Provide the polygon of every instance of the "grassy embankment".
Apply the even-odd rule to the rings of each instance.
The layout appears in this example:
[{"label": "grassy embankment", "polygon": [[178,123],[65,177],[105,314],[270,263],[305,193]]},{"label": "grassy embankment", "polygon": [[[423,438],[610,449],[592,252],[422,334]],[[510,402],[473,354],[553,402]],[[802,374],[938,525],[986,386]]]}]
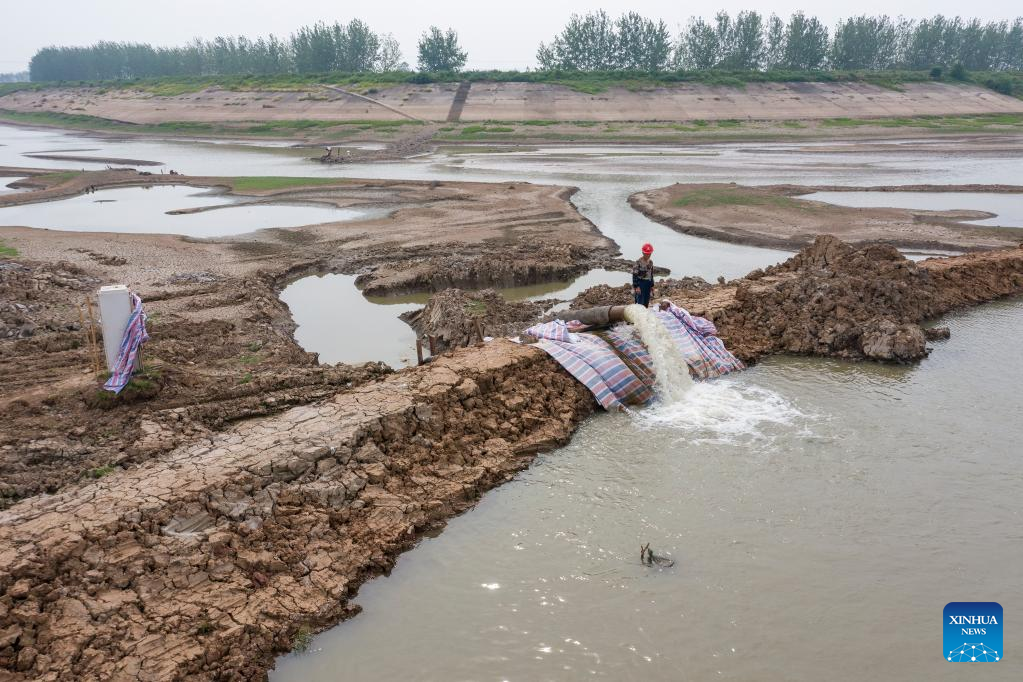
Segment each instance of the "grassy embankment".
[{"label": "grassy embankment", "polygon": [[725,186],[700,188],[687,191],[672,201],[673,206],[685,208],[711,208],[725,206],[758,206],[815,211],[821,208],[813,204],[790,197],[769,194],[755,189]]},{"label": "grassy embankment", "polygon": [[344,178],[300,177],[262,176],[247,176],[245,177],[237,177],[230,179],[230,184],[233,190],[242,192],[249,191],[267,191],[291,189],[306,187],[319,186],[341,185],[350,181]]},{"label": "grassy embankment", "polygon": [[422,125],[419,121],[405,120],[353,120],[349,121],[299,120],[257,121],[234,123],[215,123],[176,121],[153,124],[135,124],[87,115],[52,112],[24,112],[0,109],[0,121],[30,125],[40,125],[101,132],[212,137],[259,137],[278,138],[301,137],[312,135],[336,138],[352,136],[365,131],[371,131],[375,134],[393,135],[406,126]]},{"label": "grassy embankment", "polygon": [[682,83],[737,87],[759,82],[860,82],[896,89],[906,83],[937,80],[971,83],[991,88],[1005,94],[1023,97],[1023,72],[975,72],[966,74],[958,81],[945,76],[935,79],[930,70],[914,71],[903,70],[875,72],[865,71],[744,71],[708,70],[703,71],[674,71],[654,73],[621,71],[603,72],[556,71],[544,72],[496,71],[472,71],[457,73],[415,73],[411,72],[242,75],[132,79],[116,81],[82,81],[55,83],[16,83],[0,84],[0,96],[19,90],[36,90],[54,87],[85,86],[110,89],[139,89],[157,96],[172,96],[196,92],[211,87],[227,90],[302,90],[325,84],[345,86],[366,95],[376,89],[401,84],[419,84],[469,82],[519,82],[559,84],[581,92],[596,94],[615,86],[638,90]]}]

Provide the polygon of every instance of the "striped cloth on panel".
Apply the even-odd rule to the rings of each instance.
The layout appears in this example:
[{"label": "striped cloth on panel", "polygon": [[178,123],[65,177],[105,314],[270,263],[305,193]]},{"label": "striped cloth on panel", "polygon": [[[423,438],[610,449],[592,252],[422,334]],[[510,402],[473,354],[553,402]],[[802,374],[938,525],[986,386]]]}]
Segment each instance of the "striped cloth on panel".
[{"label": "striped cloth on panel", "polygon": [[669,332],[696,378],[703,380],[724,375],[734,371],[745,369],[745,365],[726,349],[722,341],[711,333],[702,333],[712,329],[716,332],[713,323],[703,318],[692,316],[685,310],[672,305],[669,311],[654,311],[657,317]]},{"label": "striped cloth on panel", "polygon": [[143,310],[141,297],[131,292],[133,309],[123,334],[116,362],[111,375],[102,388],[119,394],[130,380],[134,372],[139,349],[149,338],[145,325],[147,317]]},{"label": "striped cloth on panel", "polygon": [[575,343],[543,339],[537,342],[536,346],[546,352],[560,364],[574,377],[589,389],[604,409],[620,409],[626,404],[646,404],[653,396],[652,390],[632,372],[606,341],[590,334],[579,334]]}]

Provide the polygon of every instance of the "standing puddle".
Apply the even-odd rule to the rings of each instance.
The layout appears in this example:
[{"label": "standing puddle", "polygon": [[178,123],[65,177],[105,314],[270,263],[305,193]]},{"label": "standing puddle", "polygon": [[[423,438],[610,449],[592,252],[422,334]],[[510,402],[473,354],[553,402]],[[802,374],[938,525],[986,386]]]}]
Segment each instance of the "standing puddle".
[{"label": "standing puddle", "polygon": [[[283,228],[359,219],[370,215],[372,211],[336,208],[325,205],[293,204],[248,204],[244,200],[186,186],[153,186],[109,189],[59,200],[0,208],[0,225],[19,226],[77,231],[96,231],[140,234],[161,233],[182,235],[195,238],[221,237],[247,233],[266,228]],[[218,208],[191,213],[169,215],[168,211],[212,207]]]},{"label": "standing puddle", "polygon": [[[801,358],[772,358],[746,372],[692,387],[681,401],[628,414],[601,414],[586,422],[567,447],[542,456],[514,481],[488,493],[472,511],[450,521],[443,533],[401,556],[391,575],[367,582],[355,599],[365,610],[353,619],[316,637],[307,653],[283,656],[270,678],[276,682],[319,682],[377,680],[752,680],[963,679],[961,670],[940,658],[942,606],[952,599],[996,599],[1003,604],[1023,604],[1019,526],[1019,386],[1023,379],[1023,300],[985,306],[945,320],[953,337],[915,368]],[[677,560],[670,570],[640,565],[639,545],[649,542],[653,550]],[[1023,657],[1005,657],[997,679],[1023,679]]]},{"label": "standing puddle", "polygon": [[289,285],[281,292],[280,297],[289,307],[297,327],[295,337],[300,346],[309,351],[318,353],[320,362],[331,364],[342,362],[352,364],[380,360],[396,368],[415,363],[415,332],[397,316],[401,313],[418,308],[417,304],[401,303],[390,305],[377,305],[367,300],[356,286],[354,275],[328,274],[303,278]]},{"label": "standing puddle", "polygon": [[997,214],[992,218],[963,221],[969,224],[986,226],[1023,227],[1023,194],[1003,193],[929,192],[841,192],[819,192],[798,196],[797,199],[814,200],[840,206],[863,208],[893,208],[935,211],[968,210],[981,211]]}]

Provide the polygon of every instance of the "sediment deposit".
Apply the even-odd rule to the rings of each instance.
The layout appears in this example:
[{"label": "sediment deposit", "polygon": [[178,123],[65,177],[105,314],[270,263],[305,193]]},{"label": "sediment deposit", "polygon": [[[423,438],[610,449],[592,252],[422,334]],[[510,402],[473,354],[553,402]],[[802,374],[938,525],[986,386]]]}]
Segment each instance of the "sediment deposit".
[{"label": "sediment deposit", "polygon": [[[810,244],[818,234],[832,235],[850,244],[886,243],[903,248],[966,251],[1018,245],[1023,239],[1023,229],[977,226],[962,221],[990,217],[990,214],[973,211],[935,211],[916,209],[846,207],[800,198],[802,194],[839,189],[788,185],[749,187],[732,184],[676,184],[667,187],[635,193],[629,199],[630,204],[653,220],[686,234],[735,243],[794,250]],[[861,191],[982,192],[1019,193],[1023,202],[1023,187],[1002,185],[992,186],[886,186],[882,188],[865,188]],[[842,186],[841,191],[857,190]]]}]

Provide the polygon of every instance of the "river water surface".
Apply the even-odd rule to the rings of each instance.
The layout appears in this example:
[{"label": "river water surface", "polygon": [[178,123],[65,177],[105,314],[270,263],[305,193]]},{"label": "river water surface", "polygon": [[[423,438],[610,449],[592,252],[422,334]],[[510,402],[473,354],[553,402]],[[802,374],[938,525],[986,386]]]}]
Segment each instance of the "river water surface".
[{"label": "river water surface", "polygon": [[[1004,660],[975,673],[942,658],[942,609],[949,601],[999,601],[1008,619],[1023,611],[1020,426],[1023,376],[1023,300],[988,305],[947,319],[953,336],[917,367],[894,367],[813,359],[773,358],[742,374],[693,388],[682,402],[625,415],[600,415],[586,422],[569,446],[540,457],[534,466],[400,559],[391,576],[368,582],[356,600],[366,608],[358,617],[315,638],[309,652],[283,657],[270,678],[278,682],[331,682],[337,680],[807,680],[1023,680],[1023,635],[1008,624]],[[639,563],[641,542],[677,561],[671,569],[651,569]]]}]

